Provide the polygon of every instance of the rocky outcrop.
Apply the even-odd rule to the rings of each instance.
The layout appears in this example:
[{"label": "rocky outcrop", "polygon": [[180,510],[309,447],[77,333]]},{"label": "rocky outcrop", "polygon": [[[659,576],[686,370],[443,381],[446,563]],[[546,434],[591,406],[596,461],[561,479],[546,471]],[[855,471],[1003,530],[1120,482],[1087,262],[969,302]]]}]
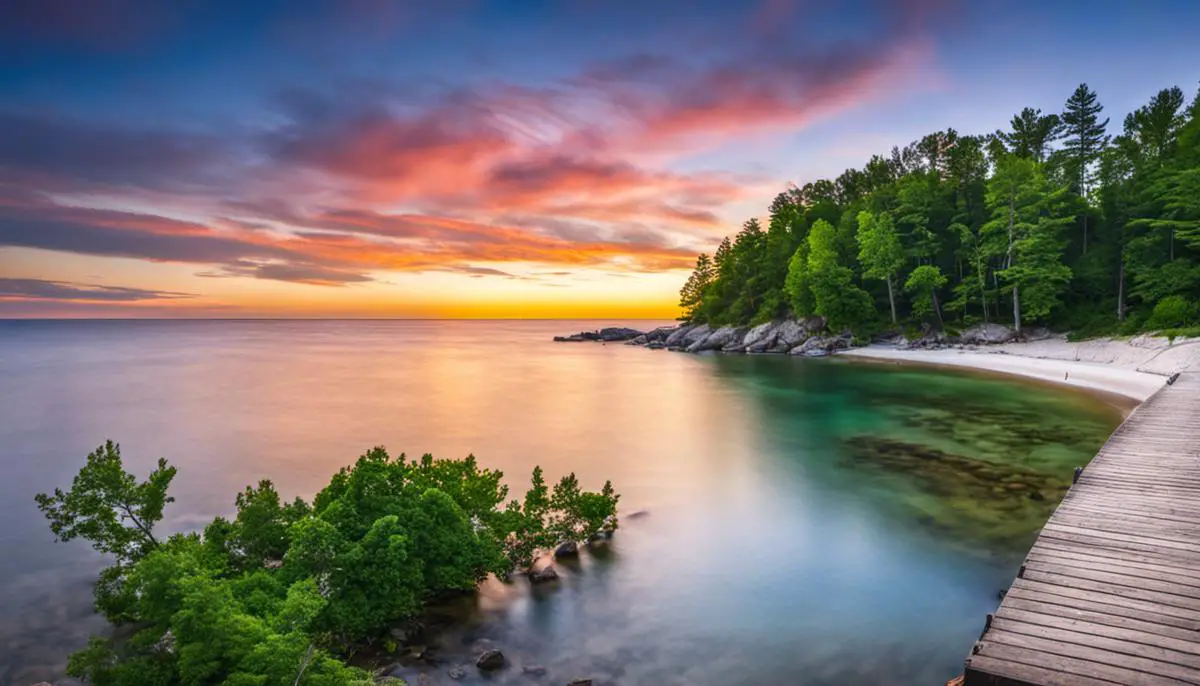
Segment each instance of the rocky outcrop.
[{"label": "rocky outcrop", "polygon": [[677,339],[674,333],[666,340],[666,346],[670,349],[677,349],[686,350],[691,346],[697,342],[706,339],[713,331],[709,325],[705,324],[701,324],[689,328],[681,335]]},{"label": "rocky outcrop", "polygon": [[625,327],[607,327],[596,331],[586,331],[566,336],[555,336],[553,340],[557,342],[582,342],[586,341],[615,342],[631,340],[643,335],[642,331]]},{"label": "rocky outcrop", "polygon": [[993,323],[975,325],[963,331],[958,338],[960,343],[971,345],[980,345],[1006,343],[1014,339],[1017,333],[1005,325]]},{"label": "rocky outcrop", "polygon": [[810,318],[778,320],[751,327],[723,326],[715,329],[707,324],[684,324],[660,327],[648,332],[620,327],[612,327],[595,331],[555,337],[556,341],[570,342],[581,341],[623,341],[629,345],[643,345],[652,349],[664,348],[696,353],[707,351],[765,353],[787,353],[825,329],[825,320],[819,316]]},{"label": "rocky outcrop", "polygon": [[686,348],[686,352],[700,352],[712,350],[721,350],[727,345],[740,343],[741,337],[746,332],[744,328],[729,326],[724,326],[713,331],[701,339],[697,340]]},{"label": "rocky outcrop", "polygon": [[504,667],[506,660],[502,652],[498,650],[493,649],[482,652],[476,660],[476,665],[480,670],[487,671],[493,671]]}]

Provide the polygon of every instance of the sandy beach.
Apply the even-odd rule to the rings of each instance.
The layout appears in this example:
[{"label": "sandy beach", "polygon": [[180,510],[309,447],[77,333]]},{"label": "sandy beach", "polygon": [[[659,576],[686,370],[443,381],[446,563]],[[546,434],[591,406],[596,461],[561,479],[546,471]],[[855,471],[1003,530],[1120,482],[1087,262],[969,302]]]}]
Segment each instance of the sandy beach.
[{"label": "sandy beach", "polygon": [[888,361],[921,363],[961,367],[1013,375],[1095,391],[1114,394],[1140,402],[1149,397],[1163,385],[1171,374],[1190,368],[1200,368],[1200,339],[1177,339],[1173,344],[1164,338],[1141,336],[1130,339],[1100,339],[1071,343],[1061,336],[1039,341],[983,346],[972,346],[938,349],[908,349],[877,345],[843,351],[838,355]]}]

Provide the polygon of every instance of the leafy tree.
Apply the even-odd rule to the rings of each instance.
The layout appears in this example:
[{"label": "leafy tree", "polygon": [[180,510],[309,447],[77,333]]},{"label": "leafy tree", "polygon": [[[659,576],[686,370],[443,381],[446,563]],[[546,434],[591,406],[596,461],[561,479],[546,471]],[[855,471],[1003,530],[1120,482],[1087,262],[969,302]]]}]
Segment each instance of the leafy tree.
[{"label": "leafy tree", "polygon": [[859,259],[863,266],[863,275],[868,278],[883,280],[887,287],[892,323],[898,323],[893,285],[893,279],[897,276],[905,261],[904,252],[890,214],[884,213],[877,216],[867,211],[862,211],[857,216],[858,228]]},{"label": "leafy tree", "polygon": [[808,236],[807,270],[809,287],[812,294],[815,314],[824,318],[831,329],[839,331],[859,326],[870,317],[874,309],[869,295],[853,283],[853,271],[839,263],[835,229],[825,220],[818,220],[813,226]]},{"label": "leafy tree", "polygon": [[913,270],[905,283],[905,290],[916,295],[913,300],[913,312],[919,316],[936,315],[939,327],[944,327],[937,295],[937,291],[947,283],[947,279],[936,266],[922,265]]},{"label": "leafy tree", "polygon": [[56,488],[52,495],[41,493],[35,497],[38,506],[50,522],[51,530],[59,541],[69,541],[79,536],[91,541],[95,550],[115,556],[119,563],[134,562],[160,545],[152,530],[162,517],[165,505],[174,500],[165,494],[177,470],[161,458],[157,467],[144,482],[139,483],[136,477],[123,469],[119,445],[108,441],[87,456],[87,463],[74,479],[71,489],[65,492]]}]

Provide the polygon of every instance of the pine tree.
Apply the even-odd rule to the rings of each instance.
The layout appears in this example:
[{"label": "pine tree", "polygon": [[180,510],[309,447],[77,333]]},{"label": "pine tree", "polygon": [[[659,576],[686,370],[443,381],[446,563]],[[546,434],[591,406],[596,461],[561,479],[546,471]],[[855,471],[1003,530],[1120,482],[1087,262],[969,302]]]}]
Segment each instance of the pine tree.
[{"label": "pine tree", "polygon": [[[1087,201],[1094,179],[1094,167],[1109,140],[1106,130],[1109,118],[1099,121],[1099,115],[1103,109],[1096,94],[1085,83],[1080,85],[1068,100],[1061,118],[1065,135],[1065,167],[1072,191]],[[1089,218],[1086,208],[1083,214],[1083,234],[1082,251],[1086,255],[1088,244],[1088,226]]]},{"label": "pine tree", "polygon": [[1012,131],[1007,133],[998,131],[997,136],[1005,143],[1009,151],[1013,154],[1040,162],[1045,160],[1049,150],[1049,145],[1061,136],[1063,123],[1059,116],[1055,114],[1042,115],[1041,110],[1027,107],[1013,117],[1010,124]]}]

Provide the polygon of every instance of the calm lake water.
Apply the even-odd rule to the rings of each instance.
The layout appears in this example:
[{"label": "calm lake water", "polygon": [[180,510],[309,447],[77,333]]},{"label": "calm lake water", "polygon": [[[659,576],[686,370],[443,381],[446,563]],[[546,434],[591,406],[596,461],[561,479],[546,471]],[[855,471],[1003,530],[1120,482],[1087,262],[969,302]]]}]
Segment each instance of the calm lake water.
[{"label": "calm lake water", "polygon": [[[625,514],[645,509],[650,515],[625,521],[606,552],[586,556],[552,587],[491,583],[431,645],[441,664],[404,668],[409,678],[423,670],[441,684],[448,668],[491,641],[516,664],[487,683],[534,683],[520,665],[544,664],[547,685],[587,676],[602,684],[939,684],[954,675],[1076,465],[1086,463],[1121,418],[1113,408],[1081,394],[947,371],[774,356],[683,355],[620,345],[551,343],[550,336],[607,325],[603,322],[185,321],[0,322],[0,642],[0,683],[28,684],[60,675],[67,655],[105,624],[90,614],[90,582],[103,563],[84,541],[55,545],[32,495],[68,483],[89,452],[108,437],[120,442],[127,465],[143,476],[161,455],[180,467],[164,527],[188,531],[233,510],[233,497],[244,485],[271,477],[284,495],[312,496],[339,467],[377,443],[413,455],[462,456],[472,452],[522,493],[533,465],[542,464],[550,481],[571,470],[591,489],[612,478]],[[464,683],[484,683],[472,667]]]}]

